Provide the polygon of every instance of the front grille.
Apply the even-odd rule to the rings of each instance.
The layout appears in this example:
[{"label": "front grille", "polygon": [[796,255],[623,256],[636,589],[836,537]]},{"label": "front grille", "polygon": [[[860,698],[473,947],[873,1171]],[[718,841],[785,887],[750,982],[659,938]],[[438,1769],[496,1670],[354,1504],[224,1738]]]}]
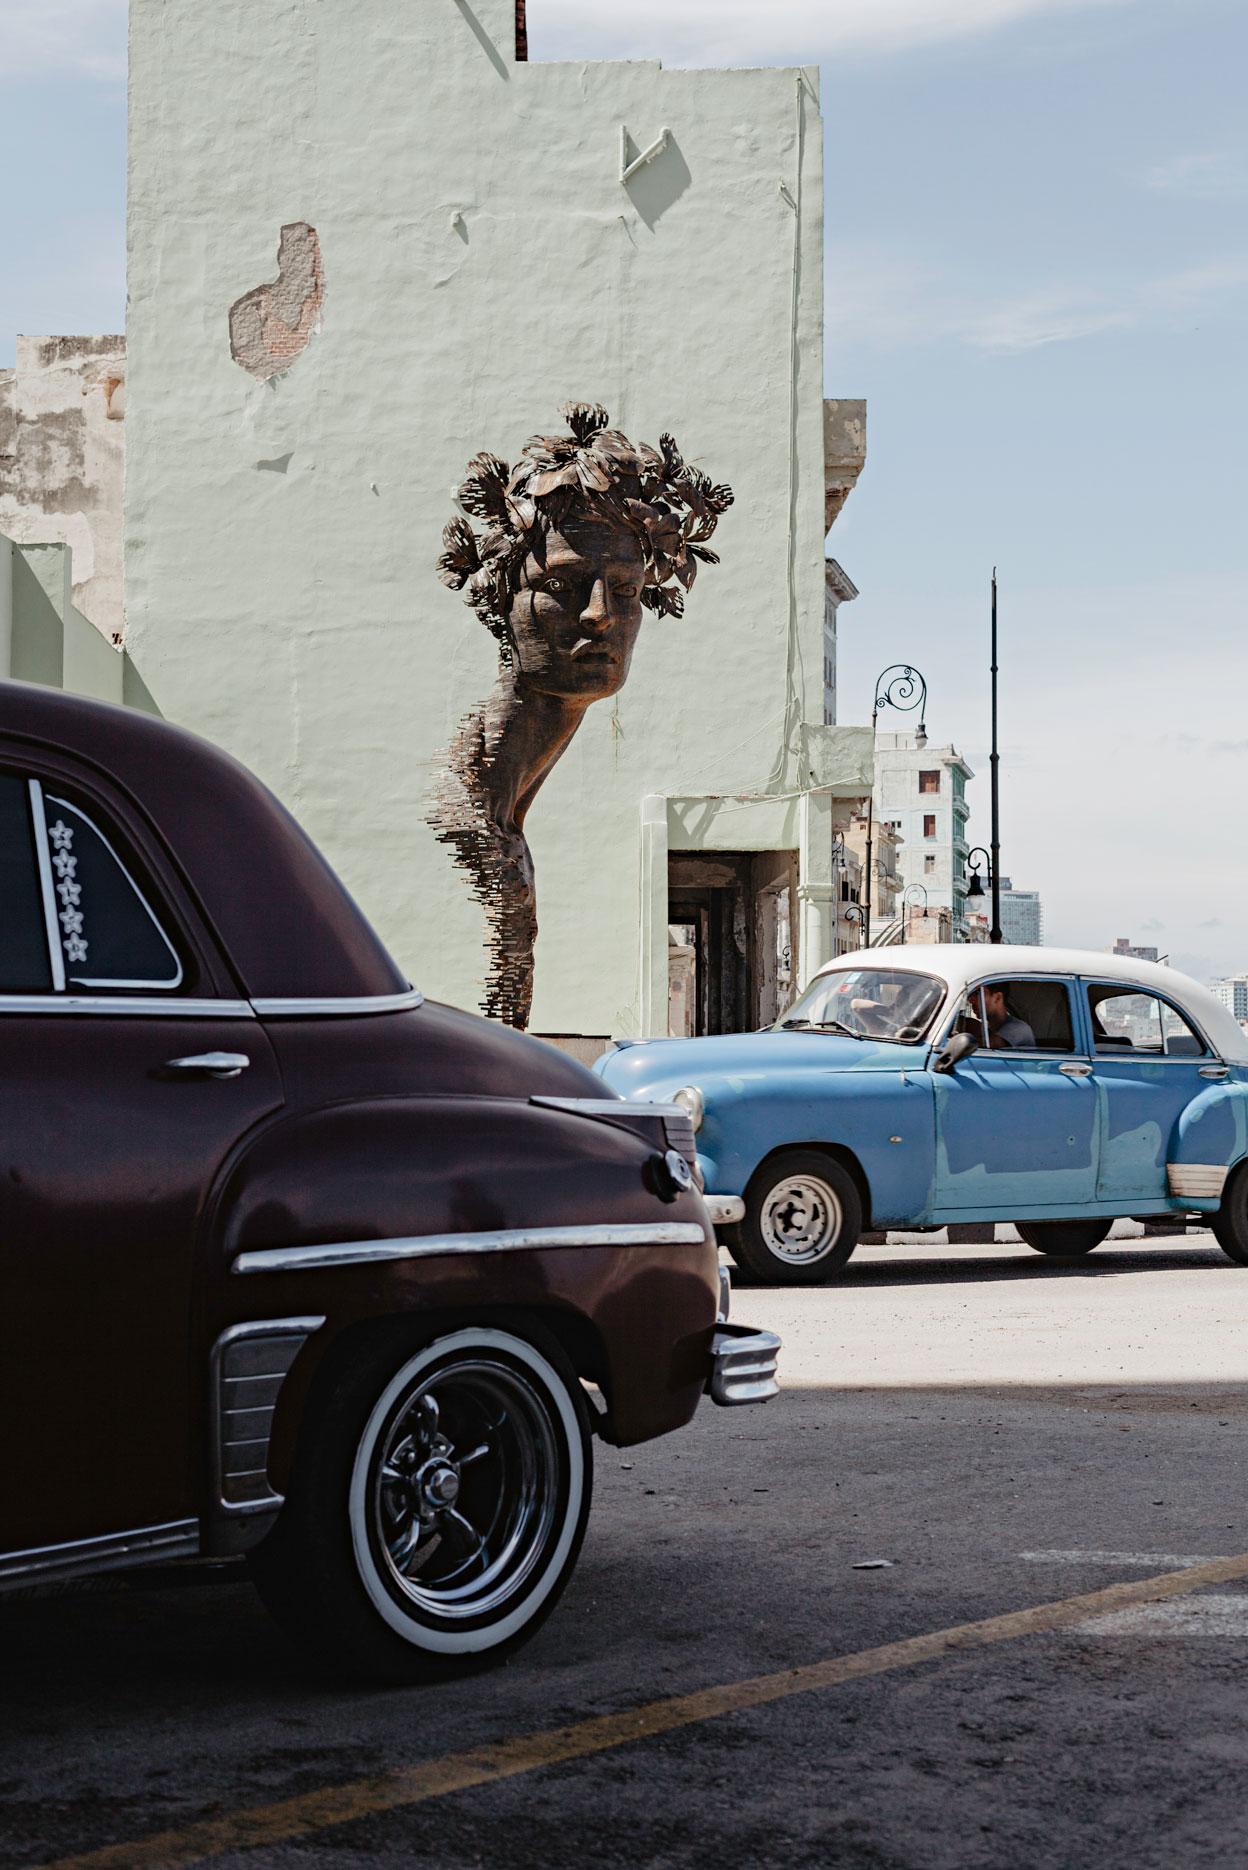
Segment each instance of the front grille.
[{"label": "front grille", "polygon": [[218,1492],[222,1505],[238,1510],[273,1505],[281,1501],[270,1485],[267,1472],[268,1454],[275,1408],[283,1382],[308,1336],[324,1319],[272,1320],[235,1327],[223,1334],[216,1347],[216,1443]]}]

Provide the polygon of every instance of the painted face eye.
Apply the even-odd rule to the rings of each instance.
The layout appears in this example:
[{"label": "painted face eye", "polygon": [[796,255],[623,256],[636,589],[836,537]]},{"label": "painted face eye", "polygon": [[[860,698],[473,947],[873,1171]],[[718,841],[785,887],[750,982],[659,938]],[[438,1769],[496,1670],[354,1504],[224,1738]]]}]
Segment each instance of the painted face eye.
[{"label": "painted face eye", "polygon": [[547,593],[558,596],[566,594],[571,588],[567,580],[556,577],[545,580],[543,588]]}]

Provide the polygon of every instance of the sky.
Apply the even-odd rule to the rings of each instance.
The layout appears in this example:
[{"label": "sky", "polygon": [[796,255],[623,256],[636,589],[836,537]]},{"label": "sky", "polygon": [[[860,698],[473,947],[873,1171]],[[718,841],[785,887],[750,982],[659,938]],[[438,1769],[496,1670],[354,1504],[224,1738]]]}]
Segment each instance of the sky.
[{"label": "sky", "polygon": [[[1248,969],[1248,851],[1239,820],[1248,789],[1248,558],[1242,437],[1248,424],[1248,139],[1241,99],[1248,33],[1244,0],[592,0],[528,0],[531,58],[657,57],[670,65],[819,64],[826,157],[826,394],[868,398],[868,464],[828,543],[862,594],[840,612],[840,719],[868,720],[876,674],[890,662],[913,662],[927,678],[930,743],[953,742],[973,766],[971,840],[988,843],[988,592],[994,563],[1000,582],[1002,872],[1042,892],[1048,942],[1100,949],[1121,936],[1153,945],[1200,979]],[[0,292],[0,365],[11,362],[13,331],[121,331],[124,318],[124,0],[0,0],[0,161],[7,176]]]}]

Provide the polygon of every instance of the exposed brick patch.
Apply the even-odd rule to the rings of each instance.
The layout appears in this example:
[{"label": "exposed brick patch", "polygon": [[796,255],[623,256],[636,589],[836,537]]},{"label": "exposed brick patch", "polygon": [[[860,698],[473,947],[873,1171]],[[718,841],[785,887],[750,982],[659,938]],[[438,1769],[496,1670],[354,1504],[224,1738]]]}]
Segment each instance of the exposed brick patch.
[{"label": "exposed brick patch", "polygon": [[324,272],[316,229],[302,221],[282,226],[278,251],[278,278],[271,284],[259,286],[236,300],[229,312],[230,347],[233,359],[262,382],[285,372],[305,350],[312,335],[320,329],[324,290]]},{"label": "exposed brick patch", "polygon": [[517,62],[526,62],[528,58],[527,26],[526,17],[526,0],[516,0],[515,13],[515,58]]}]

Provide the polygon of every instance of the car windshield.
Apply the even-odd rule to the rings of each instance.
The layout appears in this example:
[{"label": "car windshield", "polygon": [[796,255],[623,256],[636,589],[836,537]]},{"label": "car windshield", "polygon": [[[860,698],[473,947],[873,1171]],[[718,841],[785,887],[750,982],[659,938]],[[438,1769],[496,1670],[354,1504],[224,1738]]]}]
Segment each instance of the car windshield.
[{"label": "car windshield", "polygon": [[918,1043],[945,997],[945,983],[935,978],[908,971],[877,967],[841,970],[816,978],[793,1006],[776,1023],[775,1030],[840,1031],[855,1037],[883,1039],[901,1043]]}]

